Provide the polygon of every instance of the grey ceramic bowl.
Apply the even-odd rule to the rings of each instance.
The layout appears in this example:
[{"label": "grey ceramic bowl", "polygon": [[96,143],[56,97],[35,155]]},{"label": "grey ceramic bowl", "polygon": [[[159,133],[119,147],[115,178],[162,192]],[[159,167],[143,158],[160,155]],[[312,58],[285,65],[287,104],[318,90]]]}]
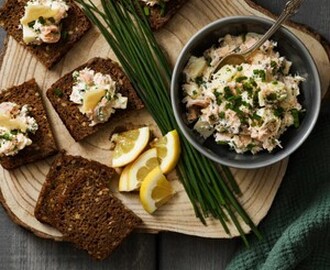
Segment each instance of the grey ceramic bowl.
[{"label": "grey ceramic bowl", "polygon": [[208,25],[193,36],[183,49],[177,60],[174,70],[171,85],[171,94],[172,104],[177,122],[182,132],[188,140],[199,152],[218,163],[232,167],[249,169],[267,166],[277,162],[287,157],[299,147],[305,140],[311,132],[316,122],[320,110],[321,94],[320,78],[315,64],[310,54],[302,42],[291,32],[283,27],[274,34],[271,39],[278,42],[277,51],[288,59],[293,63],[291,70],[292,75],[297,73],[307,79],[300,86],[301,92],[299,100],[306,112],[300,124],[299,128],[289,128],[281,137],[282,149],[278,148],[271,153],[264,151],[253,155],[249,153],[237,154],[234,150],[230,150],[228,146],[216,144],[212,135],[204,142],[199,135],[188,126],[185,116],[185,105],[181,102],[183,97],[181,88],[182,80],[182,72],[189,59],[192,55],[201,56],[203,52],[214,44],[218,44],[217,40],[227,34],[237,35],[249,32],[264,33],[273,25],[271,21],[263,18],[255,17],[238,16],[236,17],[228,17],[214,22]]}]

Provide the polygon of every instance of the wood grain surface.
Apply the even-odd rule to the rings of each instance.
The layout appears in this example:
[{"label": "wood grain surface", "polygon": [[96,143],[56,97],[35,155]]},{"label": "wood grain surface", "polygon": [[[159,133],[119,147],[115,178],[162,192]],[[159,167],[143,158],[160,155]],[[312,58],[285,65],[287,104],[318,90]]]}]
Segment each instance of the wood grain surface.
[{"label": "wood grain surface", "polygon": [[[45,96],[45,92],[56,80],[94,56],[108,57],[115,58],[110,48],[98,31],[95,27],[83,38],[53,70],[49,71],[34,57],[11,37],[9,37],[2,64],[0,68],[0,89],[16,85],[34,77],[43,91],[43,97],[53,130],[59,147],[66,150],[69,154],[78,155],[95,160],[110,166],[112,153],[110,149],[111,145],[109,138],[115,129],[119,126],[133,126],[137,124],[150,126],[154,133],[159,134],[157,127],[152,118],[146,110],[135,112],[120,120],[113,121],[99,132],[79,143],[75,142]],[[240,235],[233,223],[229,225],[231,234],[227,234],[217,220],[209,218],[206,227],[197,219],[188,197],[176,174],[172,172],[169,176],[177,195],[153,215],[149,215],[143,208],[136,194],[127,194],[117,192],[118,181],[112,181],[112,188],[118,197],[144,221],[140,229],[148,231],[168,231],[213,238],[226,238]],[[36,163],[27,165],[11,171],[0,169],[0,187],[3,204],[15,222],[31,230],[39,236],[48,238],[61,239],[61,234],[52,228],[37,221],[34,216],[34,208],[44,180],[53,159],[51,158]],[[196,31],[217,18],[239,14],[264,16],[262,12],[257,11],[251,3],[243,0],[232,2],[221,0],[202,1],[198,0],[189,0],[167,26],[156,34],[157,38],[169,57],[170,63],[174,64],[177,57],[183,46]],[[232,170],[243,194],[239,200],[254,222],[258,224],[267,213],[271,205],[286,170],[288,159],[274,165],[256,170]],[[327,75],[330,71],[328,55],[322,44],[309,32],[303,29],[290,29],[305,43],[313,56],[320,72],[324,93],[329,85],[329,79]],[[249,232],[249,227],[242,222],[243,231]],[[94,0],[95,5],[100,5],[100,1]],[[195,19],[191,21],[193,15]]]},{"label": "wood grain surface", "polygon": [[[89,269],[93,266],[93,269],[223,269],[235,250],[237,240],[219,240],[205,239],[169,233],[162,233],[158,236],[146,234],[136,234],[131,237],[107,260],[101,263],[96,263],[92,261],[86,256],[66,244],[59,244],[52,241],[46,241],[39,238],[35,237],[30,233],[12,224],[2,210],[0,212],[0,269]],[[307,3],[295,19],[299,21],[307,24],[320,32],[325,34],[329,40],[330,10],[329,2],[326,0],[319,0],[311,3]],[[259,0],[258,3],[263,4],[273,11],[278,12],[283,6],[283,1],[280,0],[270,1]],[[315,6],[315,2],[320,6],[328,7],[317,10]]]}]

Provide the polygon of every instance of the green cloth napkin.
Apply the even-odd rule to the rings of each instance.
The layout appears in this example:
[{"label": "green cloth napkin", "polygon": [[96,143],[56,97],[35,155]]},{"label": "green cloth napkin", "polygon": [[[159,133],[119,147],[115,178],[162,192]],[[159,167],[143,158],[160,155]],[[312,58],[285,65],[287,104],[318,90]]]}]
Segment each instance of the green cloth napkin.
[{"label": "green cloth napkin", "polygon": [[254,236],[248,236],[251,243],[251,248],[241,247],[227,268],[228,270],[237,269],[308,269],[319,270],[330,269],[330,105],[324,104],[317,123],[312,133],[307,140],[290,158],[287,171],[273,204],[268,214],[258,227],[265,238],[259,242]]}]

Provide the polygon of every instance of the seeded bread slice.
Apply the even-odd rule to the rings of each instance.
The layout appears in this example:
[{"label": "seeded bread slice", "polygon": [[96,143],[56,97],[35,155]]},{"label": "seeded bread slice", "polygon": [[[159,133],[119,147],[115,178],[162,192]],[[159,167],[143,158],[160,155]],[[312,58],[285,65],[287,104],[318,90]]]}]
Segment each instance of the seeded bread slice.
[{"label": "seeded bread slice", "polygon": [[78,247],[87,251],[93,258],[101,260],[109,256],[132,231],[135,227],[141,223],[141,219],[135,215],[132,211],[125,207],[117,198],[112,195],[110,190],[106,185],[96,184],[88,175],[79,179],[76,183],[75,188],[70,189],[63,204],[63,207],[59,214],[59,220],[61,221],[54,226],[62,232],[67,240],[73,243]]},{"label": "seeded bread slice", "polygon": [[[73,70],[61,78],[50,87],[47,91],[47,96],[73,138],[77,141],[79,141],[99,130],[105,123],[98,124],[94,126],[89,126],[90,122],[88,118],[79,111],[78,105],[70,101],[70,97],[74,81],[72,77]],[[74,70],[81,70],[86,67],[88,67],[96,71],[105,74],[109,74],[119,85],[119,91],[123,96],[128,97],[128,104],[126,109],[117,109],[115,113],[109,117],[109,121],[122,116],[130,112],[133,112],[144,107],[143,103],[136,93],[128,79],[118,64],[110,59],[94,58]]]},{"label": "seeded bread slice", "polygon": [[38,125],[38,129],[35,134],[30,133],[28,137],[32,140],[32,144],[26,147],[13,156],[5,156],[0,159],[1,165],[6,169],[13,169],[22,165],[40,160],[57,153],[58,151],[50,125],[47,116],[40,94],[40,90],[34,79],[32,79],[20,85],[12,87],[6,90],[2,90],[0,93],[0,103],[5,102],[12,102],[22,106],[27,104],[31,106],[31,110],[30,115],[35,118]]},{"label": "seeded bread slice", "polygon": [[81,157],[67,155],[63,152],[53,163],[48,174],[40,194],[35,211],[35,215],[39,221],[48,223],[56,228],[63,233],[65,240],[74,243],[77,247],[85,250],[96,259],[103,259],[110,255],[113,250],[120,244],[141,221],[134,213],[123,205],[120,200],[114,197],[109,189],[109,181],[113,178],[115,173],[113,169],[94,161],[90,161]]},{"label": "seeded bread slice", "polygon": [[[149,11],[148,20],[152,29],[157,30],[166,24],[177,12],[183,5],[184,3],[188,1],[189,0],[170,0],[169,2],[164,2],[164,7],[158,6],[160,5],[155,5],[152,7],[149,6],[147,7]],[[145,2],[141,1],[140,2],[143,8],[144,7],[146,6]]]},{"label": "seeded bread slice", "polygon": [[61,38],[59,42],[52,44],[48,44],[44,43],[40,45],[26,45],[23,41],[22,29],[19,28],[20,20],[24,15],[24,7],[28,0],[7,0],[6,2],[0,10],[0,24],[15,40],[28,49],[31,53],[35,55],[39,61],[43,63],[49,69],[54,65],[61,60],[61,59],[71,48],[76,42],[80,40],[85,33],[91,28],[91,23],[79,7],[75,4],[73,0],[67,0],[66,2],[70,7],[68,11],[68,16],[62,20],[62,29]]},{"label": "seeded bread slice", "polygon": [[79,157],[67,155],[62,151],[61,154],[53,163],[47,175],[38,199],[35,209],[35,216],[39,221],[53,225],[57,223],[57,214],[62,207],[62,204],[65,199],[67,191],[75,180],[87,174],[98,185],[98,181],[102,181],[102,186],[105,182],[109,183],[110,179],[112,179],[115,174],[114,170],[95,161],[92,161]]}]

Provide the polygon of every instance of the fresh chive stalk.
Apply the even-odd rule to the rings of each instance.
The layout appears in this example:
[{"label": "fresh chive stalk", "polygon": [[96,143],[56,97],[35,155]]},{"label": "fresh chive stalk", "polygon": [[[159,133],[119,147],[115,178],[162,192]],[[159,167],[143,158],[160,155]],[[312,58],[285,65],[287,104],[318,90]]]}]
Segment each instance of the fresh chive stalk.
[{"label": "fresh chive stalk", "polygon": [[181,181],[190,200],[198,218],[206,225],[206,217],[211,216],[219,220],[227,234],[231,234],[227,224],[230,220],[236,227],[246,245],[248,243],[240,222],[244,221],[259,238],[262,237],[253,222],[232,193],[240,194],[240,190],[228,168],[223,166],[219,167],[208,159],[197,152],[185,138],[178,127],[172,109],[168,90],[171,77],[171,68],[157,42],[149,25],[145,10],[139,4],[137,0],[101,0],[102,9],[98,8],[91,0],[76,0],[82,7],[85,13],[92,22],[100,31],[113,50],[134,87],[163,134],[175,129],[179,132],[182,146],[181,156],[177,168]]}]

